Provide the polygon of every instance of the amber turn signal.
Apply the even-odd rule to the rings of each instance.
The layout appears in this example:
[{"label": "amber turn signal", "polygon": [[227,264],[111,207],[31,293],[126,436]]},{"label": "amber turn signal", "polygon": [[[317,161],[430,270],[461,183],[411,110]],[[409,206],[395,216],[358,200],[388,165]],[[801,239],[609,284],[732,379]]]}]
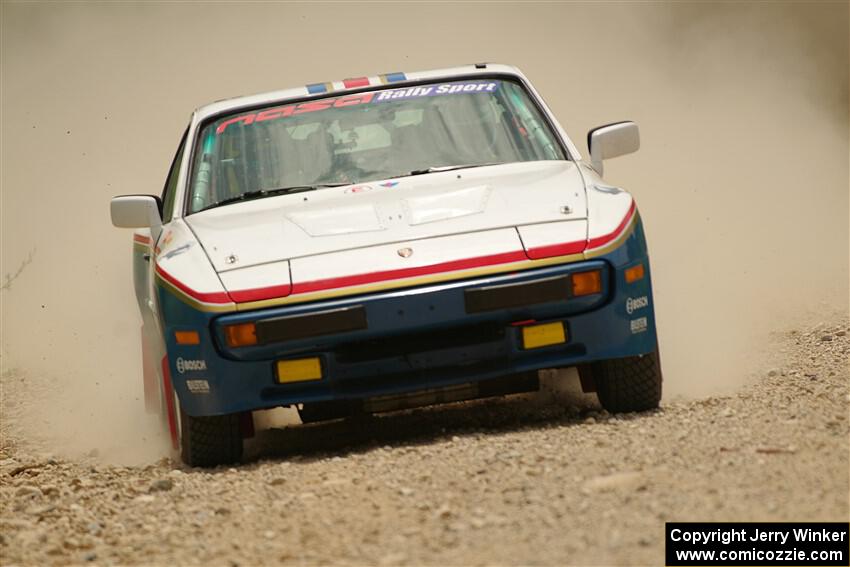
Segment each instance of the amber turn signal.
[{"label": "amber turn signal", "polygon": [[196,331],[175,331],[174,334],[177,345],[198,345],[200,342],[199,333]]},{"label": "amber turn signal", "polygon": [[625,270],[625,279],[627,283],[632,283],[639,280],[643,278],[645,273],[643,264],[640,263],[636,265]]},{"label": "amber turn signal", "polygon": [[601,277],[601,270],[590,271],[575,273],[571,275],[573,296],[576,297],[602,292]]},{"label": "amber turn signal", "polygon": [[228,325],[223,328],[228,346],[233,347],[240,347],[256,345],[257,341],[255,323],[247,323]]}]

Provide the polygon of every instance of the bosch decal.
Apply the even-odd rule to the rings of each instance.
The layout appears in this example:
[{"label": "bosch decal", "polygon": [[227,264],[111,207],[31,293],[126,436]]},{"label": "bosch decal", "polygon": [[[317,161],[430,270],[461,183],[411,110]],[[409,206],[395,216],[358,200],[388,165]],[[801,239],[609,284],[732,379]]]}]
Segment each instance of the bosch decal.
[{"label": "bosch decal", "polygon": [[197,360],[189,359],[183,359],[182,357],[178,357],[176,361],[176,367],[178,372],[182,374],[188,371],[203,371],[207,369],[206,361],[201,359]]},{"label": "bosch decal", "polygon": [[635,311],[647,307],[649,303],[647,296],[642,296],[635,298],[628,297],[626,303],[626,310],[628,314],[632,314]]}]

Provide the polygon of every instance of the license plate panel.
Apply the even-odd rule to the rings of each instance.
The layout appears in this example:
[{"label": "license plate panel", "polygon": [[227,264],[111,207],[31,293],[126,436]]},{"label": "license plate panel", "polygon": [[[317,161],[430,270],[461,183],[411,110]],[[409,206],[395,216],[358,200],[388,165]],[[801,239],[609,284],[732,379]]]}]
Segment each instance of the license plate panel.
[{"label": "license plate panel", "polygon": [[311,358],[291,360],[280,360],[276,362],[277,377],[277,382],[282,384],[288,383],[318,380],[322,380],[322,371],[321,360],[317,357]]},{"label": "license plate panel", "polygon": [[524,349],[532,349],[566,343],[567,339],[566,329],[563,322],[559,322],[549,323],[522,327],[522,345]]}]

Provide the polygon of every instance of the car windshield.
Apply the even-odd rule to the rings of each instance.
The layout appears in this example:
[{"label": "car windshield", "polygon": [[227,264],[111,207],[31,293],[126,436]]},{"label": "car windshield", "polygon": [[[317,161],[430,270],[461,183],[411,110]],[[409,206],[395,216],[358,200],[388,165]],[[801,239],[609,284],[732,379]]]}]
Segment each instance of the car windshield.
[{"label": "car windshield", "polygon": [[189,213],[234,201],[295,190],[310,190],[333,185],[361,183],[455,167],[469,167],[501,163],[567,159],[553,132],[521,85],[508,80],[480,79],[445,82],[363,92],[263,108],[219,118],[202,128],[193,162]]}]

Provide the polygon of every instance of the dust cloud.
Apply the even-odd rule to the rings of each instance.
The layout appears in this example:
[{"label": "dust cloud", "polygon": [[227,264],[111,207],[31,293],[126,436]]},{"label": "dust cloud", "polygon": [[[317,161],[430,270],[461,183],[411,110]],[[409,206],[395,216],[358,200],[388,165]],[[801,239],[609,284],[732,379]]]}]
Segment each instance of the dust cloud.
[{"label": "dust cloud", "polygon": [[51,441],[56,453],[79,454],[97,448],[106,459],[128,462],[166,453],[155,419],[143,414],[137,311],[131,283],[130,232],[111,228],[107,201],[118,193],[159,193],[175,147],[193,108],[215,99],[352,76],[492,61],[515,64],[527,73],[580,147],[589,127],[621,119],[633,119],[642,127],[640,153],[606,163],[606,178],[631,190],[637,198],[650,243],[667,399],[727,392],[780,361],[766,358],[771,334],[848,308],[848,3],[658,4],[647,3],[561,4],[353,4],[63,4],[3,2],[2,11],[2,275],[13,274],[31,253],[32,261],[2,293],[2,371],[30,387],[25,427]]}]

